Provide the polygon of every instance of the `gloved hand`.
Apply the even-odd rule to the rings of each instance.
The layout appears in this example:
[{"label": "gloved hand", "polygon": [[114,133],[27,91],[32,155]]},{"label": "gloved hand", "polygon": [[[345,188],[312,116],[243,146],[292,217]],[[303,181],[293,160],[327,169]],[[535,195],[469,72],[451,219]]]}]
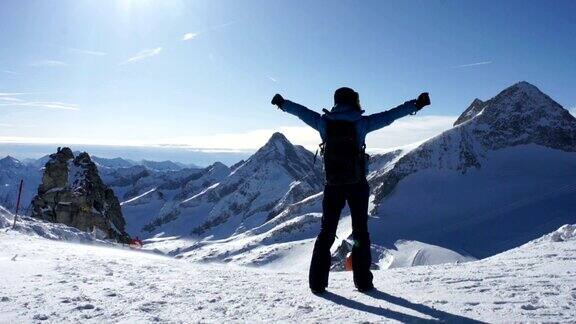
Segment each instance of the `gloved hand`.
[{"label": "gloved hand", "polygon": [[285,101],[285,99],[279,94],[275,94],[271,101],[271,104],[275,105],[279,108],[281,108]]},{"label": "gloved hand", "polygon": [[418,110],[422,109],[424,107],[431,104],[430,97],[429,99],[429,94],[426,92],[422,93],[421,93],[416,100],[416,102],[415,104]]}]

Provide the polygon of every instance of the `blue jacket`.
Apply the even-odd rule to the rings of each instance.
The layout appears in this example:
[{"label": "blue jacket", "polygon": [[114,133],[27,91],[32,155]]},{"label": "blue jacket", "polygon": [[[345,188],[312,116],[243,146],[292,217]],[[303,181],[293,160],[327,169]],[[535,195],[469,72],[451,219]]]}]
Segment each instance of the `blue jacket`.
[{"label": "blue jacket", "polygon": [[324,118],[346,121],[351,121],[356,123],[356,129],[358,133],[357,137],[360,145],[365,145],[365,138],[367,134],[391,124],[395,120],[414,113],[418,110],[415,105],[416,100],[408,101],[398,107],[382,112],[365,116],[363,115],[364,111],[359,111],[349,106],[343,105],[335,105],[329,113],[327,110],[324,116],[303,106],[286,99],[281,108],[282,110],[298,117],[304,122],[319,132],[323,142],[326,140],[326,122]]}]

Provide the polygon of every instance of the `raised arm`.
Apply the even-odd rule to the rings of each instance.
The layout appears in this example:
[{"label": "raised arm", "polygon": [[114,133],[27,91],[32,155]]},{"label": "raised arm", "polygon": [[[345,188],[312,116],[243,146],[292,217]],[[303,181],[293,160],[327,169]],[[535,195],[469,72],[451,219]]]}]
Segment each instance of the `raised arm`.
[{"label": "raised arm", "polygon": [[425,106],[430,105],[430,100],[427,93],[423,93],[416,99],[408,101],[401,105],[389,110],[367,116],[367,132],[371,132],[379,129],[391,124],[393,122],[398,119],[406,116],[410,114],[414,114]]},{"label": "raised arm", "polygon": [[306,107],[288,100],[286,100],[277,94],[272,100],[272,104],[278,106],[278,108],[295,116],[302,120],[302,121],[316,130],[319,131],[322,121],[321,115],[318,113],[309,109]]}]

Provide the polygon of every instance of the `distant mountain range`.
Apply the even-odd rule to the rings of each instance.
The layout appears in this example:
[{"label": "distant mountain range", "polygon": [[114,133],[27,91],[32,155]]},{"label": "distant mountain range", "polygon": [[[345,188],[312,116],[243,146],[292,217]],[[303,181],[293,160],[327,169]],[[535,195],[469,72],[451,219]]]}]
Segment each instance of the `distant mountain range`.
[{"label": "distant mountain range", "polygon": [[[489,256],[513,248],[554,230],[564,224],[576,222],[576,117],[528,82],[519,82],[488,100],[475,99],[456,121],[454,127],[419,145],[374,156],[370,160],[369,181],[372,187],[370,227],[375,265],[382,268],[472,260]],[[148,247],[192,260],[228,262],[272,267],[307,268],[314,239],[319,230],[323,184],[322,160],[314,161],[314,155],[302,147],[292,145],[281,133],[275,133],[261,149],[245,160],[230,167],[218,162],[204,168],[190,167],[171,162],[156,162],[93,158],[105,183],[114,190],[120,201],[128,233],[148,239]],[[24,163],[8,157],[0,160],[0,204],[9,208],[14,200],[14,185],[24,176],[26,184],[25,197],[30,200],[39,181],[41,161]],[[345,248],[341,242],[352,233],[348,211],[343,212],[334,250]]]}]

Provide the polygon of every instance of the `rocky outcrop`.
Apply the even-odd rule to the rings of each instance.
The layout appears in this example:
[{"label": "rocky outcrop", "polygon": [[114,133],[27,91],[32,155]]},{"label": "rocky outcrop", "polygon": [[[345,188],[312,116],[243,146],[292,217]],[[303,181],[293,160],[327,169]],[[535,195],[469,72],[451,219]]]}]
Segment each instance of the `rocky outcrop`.
[{"label": "rocky outcrop", "polygon": [[38,187],[38,191],[32,202],[32,216],[47,221],[61,223],[89,232],[95,232],[103,238],[113,239],[122,242],[128,241],[129,237],[124,229],[125,223],[118,200],[113,191],[102,182],[95,164],[88,154],[84,152],[75,157],[70,148],[65,147],[50,155],[50,159],[45,166],[42,182]]},{"label": "rocky outcrop", "polygon": [[473,101],[470,105],[458,118],[454,123],[453,126],[456,126],[461,124],[473,118],[480,113],[485,106],[485,103],[481,100],[477,98],[473,100]]},{"label": "rocky outcrop", "polygon": [[[345,266],[347,255],[351,254],[354,242],[353,239],[349,238],[351,241],[346,240],[342,240],[341,243],[332,254],[331,260],[331,264],[330,271],[346,271],[346,264]],[[373,261],[370,267],[371,270],[380,270],[379,266]]]}]

